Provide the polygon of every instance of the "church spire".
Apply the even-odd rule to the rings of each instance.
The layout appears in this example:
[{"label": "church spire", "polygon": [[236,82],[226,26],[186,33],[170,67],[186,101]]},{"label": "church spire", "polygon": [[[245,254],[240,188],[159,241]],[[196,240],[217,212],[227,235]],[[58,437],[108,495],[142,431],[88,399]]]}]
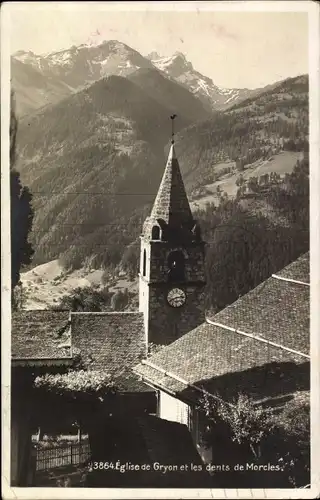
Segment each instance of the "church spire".
[{"label": "church spire", "polygon": [[146,218],[143,226],[142,235],[146,240],[161,241],[200,241],[201,238],[198,225],[193,218],[182,177],[178,161],[175,150],[174,125],[175,114],[170,116],[172,123],[172,130],[171,145],[162,179],[154,203],[150,216]]},{"label": "church spire", "polygon": [[174,120],[176,116],[175,114],[170,116],[172,123],[172,134],[171,145],[164,173],[162,179],[153,207],[151,214],[151,219],[161,219],[167,223],[170,227],[189,227],[192,225],[193,219],[190,207],[184,185],[174,145]]}]

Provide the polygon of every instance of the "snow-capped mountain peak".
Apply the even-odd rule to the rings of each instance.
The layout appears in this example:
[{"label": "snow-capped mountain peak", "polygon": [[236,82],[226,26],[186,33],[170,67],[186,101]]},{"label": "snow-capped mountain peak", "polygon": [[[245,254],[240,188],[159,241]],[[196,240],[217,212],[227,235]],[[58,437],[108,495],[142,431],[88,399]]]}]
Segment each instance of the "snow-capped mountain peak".
[{"label": "snow-capped mountain peak", "polygon": [[207,105],[214,109],[224,109],[232,104],[249,96],[253,91],[246,89],[228,89],[219,87],[215,85],[211,78],[205,76],[195,70],[191,62],[187,60],[186,55],[178,51],[171,56],[161,56],[156,52],[152,52],[147,56],[158,69],[176,80],[187,88]]},{"label": "snow-capped mountain peak", "polygon": [[179,77],[184,72],[193,70],[192,63],[188,62],[184,54],[180,52],[176,52],[171,56],[160,56],[156,53],[151,53],[157,57],[151,59],[152,63],[160,70],[166,72],[171,76],[175,78]]},{"label": "snow-capped mountain peak", "polygon": [[[239,89],[226,89],[220,88],[209,78],[194,69],[193,65],[182,52],[178,51],[168,56],[162,56],[154,51],[144,58],[139,52],[119,40],[103,40],[97,29],[83,44],[45,54],[38,55],[30,51],[19,51],[12,55],[13,69],[13,76],[18,84],[25,85],[25,81],[31,81],[30,68],[32,68],[32,81],[35,86],[37,96],[26,102],[26,109],[30,105],[35,108],[49,102],[55,102],[69,93],[77,91],[106,76],[115,75],[126,77],[139,69],[157,69],[169,78],[181,84],[201,100],[206,107],[214,110],[223,109],[249,96],[252,91]],[[50,98],[46,98],[48,86],[53,90]]]},{"label": "snow-capped mountain peak", "polygon": [[43,75],[41,76],[58,78],[66,85],[77,90],[88,84],[106,76],[114,75],[125,76],[140,68],[153,67],[151,62],[129,46],[117,40],[103,40],[97,36],[80,45],[42,55],[37,55],[31,52],[20,51],[14,54],[13,58],[33,67]]}]

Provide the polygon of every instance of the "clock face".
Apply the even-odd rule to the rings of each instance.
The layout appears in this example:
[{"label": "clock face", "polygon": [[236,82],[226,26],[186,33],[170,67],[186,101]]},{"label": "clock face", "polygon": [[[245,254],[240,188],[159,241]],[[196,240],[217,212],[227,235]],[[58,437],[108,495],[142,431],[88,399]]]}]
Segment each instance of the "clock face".
[{"label": "clock face", "polygon": [[186,295],[184,291],[178,288],[174,288],[169,291],[167,296],[167,300],[170,306],[175,307],[175,308],[180,307],[185,303],[186,299]]}]

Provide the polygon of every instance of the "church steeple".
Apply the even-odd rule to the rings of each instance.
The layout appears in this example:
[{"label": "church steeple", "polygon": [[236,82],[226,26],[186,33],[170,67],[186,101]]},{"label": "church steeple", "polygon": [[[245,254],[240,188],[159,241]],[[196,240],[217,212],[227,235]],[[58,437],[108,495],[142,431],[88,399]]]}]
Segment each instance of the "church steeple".
[{"label": "church steeple", "polygon": [[191,211],[180,170],[179,164],[176,155],[174,144],[171,145],[165,169],[159,189],[155,200],[151,214],[151,218],[156,220],[161,219],[171,226],[179,226],[184,225],[188,227],[192,224],[193,220]]},{"label": "church steeple", "polygon": [[173,121],[176,115],[172,115],[172,137],[170,150],[168,156],[166,165],[160,185],[150,216],[146,219],[143,229],[143,234],[146,238],[155,239],[160,239],[152,237],[152,230],[156,235],[158,232],[156,227],[158,227],[163,239],[167,240],[174,239],[193,239],[197,231],[190,207],[182,177],[178,160],[176,155],[175,148]]},{"label": "church steeple", "polygon": [[[163,176],[150,216],[145,220],[141,237],[140,269],[139,278],[139,310],[144,313],[145,330],[148,341],[159,344],[168,344],[197,326],[205,319],[204,313],[203,294],[205,283],[204,249],[205,244],[201,237],[200,228],[193,218],[182,178],[174,144],[174,131],[172,127],[172,137],[171,146]],[[171,115],[172,125],[175,116]]]}]

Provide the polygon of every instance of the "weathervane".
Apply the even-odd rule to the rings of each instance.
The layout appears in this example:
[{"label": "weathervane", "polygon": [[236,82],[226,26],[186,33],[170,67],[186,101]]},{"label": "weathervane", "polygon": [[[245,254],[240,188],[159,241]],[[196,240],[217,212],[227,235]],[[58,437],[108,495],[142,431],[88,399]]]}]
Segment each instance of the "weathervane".
[{"label": "weathervane", "polygon": [[171,115],[170,117],[172,121],[172,136],[171,143],[174,144],[174,119],[178,116],[175,114]]}]

